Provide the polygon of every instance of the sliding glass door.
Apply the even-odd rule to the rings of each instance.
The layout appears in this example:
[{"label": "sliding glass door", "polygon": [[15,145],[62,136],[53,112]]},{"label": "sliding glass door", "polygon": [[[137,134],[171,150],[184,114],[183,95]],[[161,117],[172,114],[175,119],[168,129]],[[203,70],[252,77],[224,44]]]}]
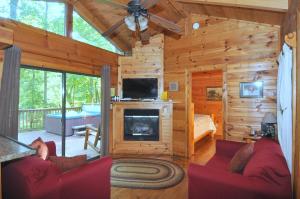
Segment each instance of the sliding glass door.
[{"label": "sliding glass door", "polygon": [[[72,156],[86,154],[89,159],[99,155],[100,146],[100,142],[94,142],[99,140],[96,129],[100,126],[101,116],[100,109],[101,91],[100,87],[101,83],[101,79],[97,77],[59,72],[48,71],[29,68],[21,68],[20,74],[19,125],[19,133],[18,140],[26,144],[29,144],[36,139],[40,137],[45,141],[55,141],[58,155]],[[86,134],[87,127],[91,127]]]},{"label": "sliding glass door", "polygon": [[[90,76],[73,74],[66,74],[66,107],[67,111],[66,116],[66,155],[71,156],[79,154],[86,154],[90,158],[94,157],[99,155],[100,148],[98,140],[99,140],[96,129],[98,129],[101,120],[100,107],[100,101],[101,97],[100,84],[101,86],[100,78]],[[87,128],[89,128],[87,133]]]},{"label": "sliding glass door", "polygon": [[20,79],[19,102],[19,131],[18,140],[26,144],[29,144],[36,139],[40,137],[45,141],[52,141],[56,142],[57,152],[60,156],[62,152],[62,73],[31,69],[27,68],[20,68]]}]

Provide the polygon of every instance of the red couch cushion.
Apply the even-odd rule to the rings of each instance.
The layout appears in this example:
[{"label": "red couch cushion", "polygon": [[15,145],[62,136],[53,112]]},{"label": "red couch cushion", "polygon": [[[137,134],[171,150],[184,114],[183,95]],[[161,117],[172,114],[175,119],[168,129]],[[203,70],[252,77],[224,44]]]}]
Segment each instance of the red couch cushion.
[{"label": "red couch cushion", "polygon": [[268,139],[261,139],[255,143],[254,149],[254,153],[246,166],[244,170],[243,175],[249,177],[255,177],[263,179],[271,183],[280,184],[285,181],[285,177],[288,181],[290,178],[290,174],[284,157],[281,151],[280,147],[278,143],[272,140]]},{"label": "red couch cushion", "polygon": [[248,143],[250,144],[247,144],[242,147],[236,152],[234,156],[231,160],[229,166],[228,170],[234,173],[242,173],[246,165],[250,159],[253,153],[254,149],[254,144],[252,143]]}]

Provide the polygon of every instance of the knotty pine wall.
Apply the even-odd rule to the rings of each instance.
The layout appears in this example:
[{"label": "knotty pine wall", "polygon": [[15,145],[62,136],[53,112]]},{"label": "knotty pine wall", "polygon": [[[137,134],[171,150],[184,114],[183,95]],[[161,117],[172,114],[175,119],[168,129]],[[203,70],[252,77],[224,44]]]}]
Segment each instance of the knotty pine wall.
[{"label": "knotty pine wall", "polygon": [[120,56],[118,59],[118,95],[122,97],[122,82],[123,78],[158,78],[158,95],[160,96],[162,93],[164,88],[163,84],[164,68],[164,34],[159,34],[150,38],[149,45],[142,45],[141,42],[136,42],[135,46],[132,50],[132,56]]},{"label": "knotty pine wall", "polygon": [[[275,61],[279,51],[279,40],[280,28],[275,26],[261,24],[243,21],[210,17],[205,17],[197,15],[192,15],[186,20],[187,34],[180,39],[177,39],[170,36],[165,36],[165,89],[168,89],[169,82],[174,81],[178,81],[179,85],[179,92],[169,92],[169,97],[175,101],[174,108],[173,136],[174,154],[186,156],[189,154],[189,144],[190,139],[188,133],[188,112],[191,81],[190,74],[192,71],[196,72],[216,69],[223,70],[223,85],[227,96],[223,103],[227,105],[224,112],[225,123],[224,127],[226,139],[233,140],[242,140],[242,136],[249,131],[248,125],[259,129],[260,121],[266,111],[276,112],[276,80],[277,66]],[[265,96],[263,99],[240,99],[238,89],[240,81],[254,81],[261,80],[266,81]],[[200,30],[191,30],[192,22],[200,22],[201,26]]]},{"label": "knotty pine wall", "polygon": [[[74,72],[93,75],[101,75],[101,69],[103,65],[107,64],[111,66],[112,85],[116,87],[117,81],[117,63],[118,55],[113,53],[87,44],[59,35],[39,29],[34,27],[10,20],[4,19],[0,19],[0,28],[4,28],[13,32],[13,44],[22,49],[21,64],[38,67],[70,72]],[[3,53],[0,53],[0,57],[3,57]]]},{"label": "knotty pine wall", "polygon": [[223,88],[223,72],[221,71],[209,71],[207,72],[198,72],[192,73],[192,101],[194,104],[194,113],[197,114],[204,114],[209,115],[214,114],[215,118],[214,119],[216,126],[217,129],[216,134],[219,137],[223,137],[223,104],[222,100],[220,101],[211,101],[207,100],[207,87],[219,87]]}]

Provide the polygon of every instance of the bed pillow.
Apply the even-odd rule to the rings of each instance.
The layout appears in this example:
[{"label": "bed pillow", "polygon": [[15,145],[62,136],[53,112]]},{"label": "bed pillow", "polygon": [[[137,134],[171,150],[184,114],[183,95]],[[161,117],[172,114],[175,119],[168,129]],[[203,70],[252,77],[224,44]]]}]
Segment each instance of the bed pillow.
[{"label": "bed pillow", "polygon": [[77,155],[79,156],[69,157],[65,157],[49,156],[49,161],[53,162],[62,172],[65,172],[81,166],[87,163],[87,156],[85,155]]},{"label": "bed pillow", "polygon": [[32,142],[29,146],[34,149],[36,149],[37,153],[37,156],[44,160],[46,160],[48,158],[48,154],[49,154],[48,148],[44,141],[39,137],[40,138],[38,138]]},{"label": "bed pillow", "polygon": [[236,152],[234,156],[231,160],[228,168],[230,172],[235,173],[242,173],[244,169],[251,157],[253,153],[254,149],[254,144],[252,143],[248,143],[250,144],[247,144],[242,147]]}]

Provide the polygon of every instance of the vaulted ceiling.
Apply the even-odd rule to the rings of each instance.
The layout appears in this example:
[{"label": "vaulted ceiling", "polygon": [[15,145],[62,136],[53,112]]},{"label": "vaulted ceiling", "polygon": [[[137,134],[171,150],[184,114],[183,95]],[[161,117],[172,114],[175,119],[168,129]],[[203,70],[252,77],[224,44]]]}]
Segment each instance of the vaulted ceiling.
[{"label": "vaulted ceiling", "polygon": [[[226,18],[243,20],[274,25],[281,25],[288,9],[288,4],[289,0],[208,0],[160,0],[158,4],[148,10],[152,13],[165,18],[182,26],[184,30],[184,21],[189,15],[191,13],[209,16],[222,17]],[[98,0],[64,0],[73,5],[75,10],[91,24],[101,32],[104,32],[117,22],[127,15],[127,11],[116,7],[110,4],[104,3]],[[126,25],[122,25],[110,38],[118,47],[125,51],[130,51],[133,43],[135,40],[131,31],[127,29]],[[149,30],[152,35],[163,32],[163,33],[175,36],[177,35],[168,31],[150,22],[150,26]],[[127,4],[130,0],[113,0],[111,1]]]}]

